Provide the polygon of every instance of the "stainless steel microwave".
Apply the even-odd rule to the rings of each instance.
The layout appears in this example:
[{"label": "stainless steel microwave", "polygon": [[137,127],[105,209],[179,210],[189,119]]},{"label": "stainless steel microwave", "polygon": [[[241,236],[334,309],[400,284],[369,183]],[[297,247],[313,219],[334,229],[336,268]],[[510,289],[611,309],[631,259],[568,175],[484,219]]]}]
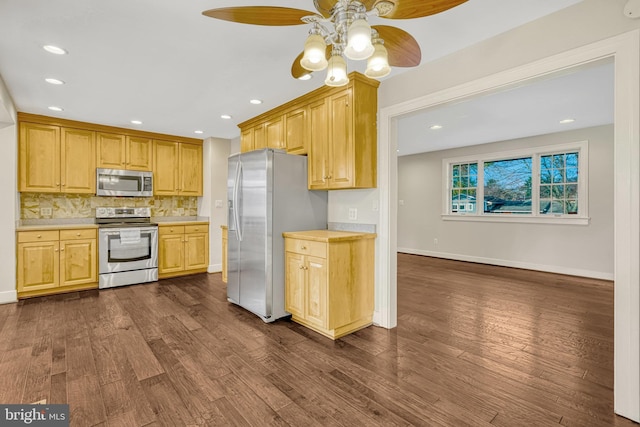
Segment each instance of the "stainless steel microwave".
[{"label": "stainless steel microwave", "polygon": [[144,171],[138,171],[98,168],[96,175],[96,194],[99,196],[117,196],[140,197],[149,197],[153,196],[153,176],[152,172]]}]

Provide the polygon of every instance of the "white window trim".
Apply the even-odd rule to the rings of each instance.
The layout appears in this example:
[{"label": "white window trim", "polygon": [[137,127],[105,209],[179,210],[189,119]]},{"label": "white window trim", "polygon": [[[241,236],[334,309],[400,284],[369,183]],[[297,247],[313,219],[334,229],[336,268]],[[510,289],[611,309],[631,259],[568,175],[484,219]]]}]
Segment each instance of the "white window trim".
[{"label": "white window trim", "polygon": [[[577,142],[490,153],[485,153],[460,157],[443,159],[442,164],[443,189],[442,194],[442,219],[449,221],[469,221],[519,223],[568,224],[575,225],[588,225],[590,220],[588,213],[588,167],[589,163],[588,150],[588,141],[577,141]],[[486,214],[482,208],[484,197],[484,162],[512,159],[520,157],[532,157],[532,173],[533,177],[532,200],[532,214]],[[539,203],[540,157],[546,155],[574,151],[579,152],[578,181],[578,215],[562,214],[539,214],[538,209]],[[450,203],[451,183],[451,165],[461,163],[472,163],[477,161],[478,165],[476,196],[476,213],[459,212],[455,213],[451,211]]]}]

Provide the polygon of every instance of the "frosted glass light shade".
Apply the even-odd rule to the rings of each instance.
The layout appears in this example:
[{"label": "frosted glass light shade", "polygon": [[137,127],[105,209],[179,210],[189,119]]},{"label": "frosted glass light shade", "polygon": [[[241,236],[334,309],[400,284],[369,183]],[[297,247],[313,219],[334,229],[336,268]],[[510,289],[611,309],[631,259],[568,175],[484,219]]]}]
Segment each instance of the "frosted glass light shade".
[{"label": "frosted glass light shade", "polygon": [[346,63],[345,59],[340,55],[332,55],[328,63],[327,72],[327,76],[324,83],[328,86],[342,86],[346,85],[349,81],[347,74]]},{"label": "frosted glass light shade", "polygon": [[300,61],[300,65],[305,69],[311,71],[320,71],[327,67],[326,52],[326,45],[323,37],[318,34],[310,34],[305,42],[303,58]]},{"label": "frosted glass light shade", "polygon": [[366,59],[374,52],[374,48],[371,42],[371,27],[365,19],[357,19],[349,26],[347,36],[347,45],[344,52],[349,59],[358,60]]},{"label": "frosted glass light shade", "polygon": [[388,54],[386,48],[382,44],[378,43],[374,45],[374,52],[369,58],[367,62],[367,67],[365,71],[365,76],[372,78],[379,78],[387,76],[390,73],[391,69],[388,63]]}]

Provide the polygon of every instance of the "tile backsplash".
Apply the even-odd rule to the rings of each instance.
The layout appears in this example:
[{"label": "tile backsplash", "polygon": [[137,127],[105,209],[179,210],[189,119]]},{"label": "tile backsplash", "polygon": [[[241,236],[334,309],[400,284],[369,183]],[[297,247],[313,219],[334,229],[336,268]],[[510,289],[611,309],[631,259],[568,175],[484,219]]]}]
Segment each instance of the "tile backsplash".
[{"label": "tile backsplash", "polygon": [[65,195],[45,193],[20,193],[21,206],[20,219],[48,219],[71,218],[94,218],[96,207],[114,206],[119,207],[150,207],[152,216],[158,217],[163,216],[197,216],[197,197],[169,196],[159,196],[144,198],[120,197],[107,197],[79,194],[69,194]]}]

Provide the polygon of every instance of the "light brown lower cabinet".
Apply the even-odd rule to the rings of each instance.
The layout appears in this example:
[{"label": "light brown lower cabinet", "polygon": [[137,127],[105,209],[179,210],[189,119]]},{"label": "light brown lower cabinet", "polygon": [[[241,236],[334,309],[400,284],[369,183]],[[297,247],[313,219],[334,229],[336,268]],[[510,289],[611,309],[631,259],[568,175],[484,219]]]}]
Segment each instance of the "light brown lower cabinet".
[{"label": "light brown lower cabinet", "polygon": [[199,223],[201,224],[181,225],[159,225],[158,254],[159,258],[158,267],[158,275],[160,279],[164,278],[180,276],[197,273],[206,272],[209,264],[209,244],[208,223]]},{"label": "light brown lower cabinet", "polygon": [[17,234],[17,292],[19,298],[66,292],[87,289],[97,288],[98,276],[97,269],[98,265],[97,252],[97,229],[66,229],[54,230],[48,230],[20,231]]},{"label": "light brown lower cabinet", "polygon": [[292,314],[292,320],[332,339],[336,339],[370,325],[372,321],[374,306],[374,268],[375,234],[332,231],[324,230],[289,232],[283,233],[285,240],[285,310]]},{"label": "light brown lower cabinet", "polygon": [[227,284],[227,268],[228,234],[228,226],[221,226],[222,232],[222,281]]}]

